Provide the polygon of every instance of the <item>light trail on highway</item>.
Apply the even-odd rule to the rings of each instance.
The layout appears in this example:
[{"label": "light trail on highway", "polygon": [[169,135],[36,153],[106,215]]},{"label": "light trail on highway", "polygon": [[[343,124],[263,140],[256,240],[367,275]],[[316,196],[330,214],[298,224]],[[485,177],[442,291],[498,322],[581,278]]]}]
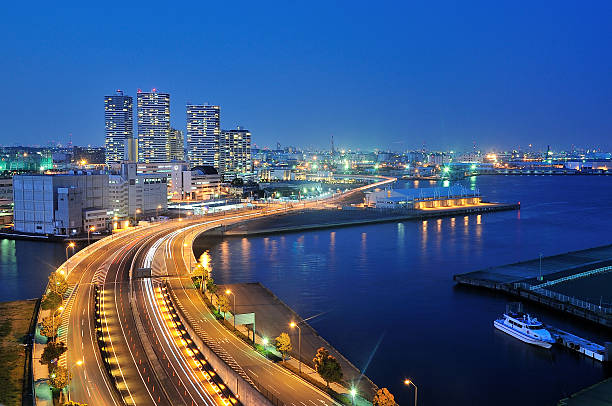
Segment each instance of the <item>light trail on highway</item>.
[{"label": "light trail on highway", "polygon": [[[318,406],[336,403],[321,391],[263,357],[219,324],[208,310],[198,292],[194,290],[183,248],[184,241],[189,235],[193,237],[211,228],[235,223],[254,218],[317,207],[320,203],[344,197],[345,193],[324,199],[309,201],[291,205],[270,203],[258,208],[143,226],[100,240],[77,253],[57,269],[65,274],[72,291],[63,314],[68,352],[64,359],[74,377],[68,388],[68,395],[73,400],[99,406],[132,404],[145,405],[226,405],[240,403],[209,367],[196,347],[183,337],[184,328],[171,312],[178,299],[186,309],[191,325],[194,331],[205,331],[220,341],[222,355],[250,381],[249,377],[258,382],[257,387],[276,399],[280,396],[288,403],[315,401]],[[139,280],[131,285],[130,277],[136,267],[148,268],[160,254],[167,275],[154,275],[153,279]],[[100,286],[100,315],[94,315],[93,308],[96,286]],[[171,296],[163,292],[160,276],[170,276],[167,282],[172,289]],[[350,193],[392,182],[393,178],[354,189]],[[98,347],[97,333],[101,333],[105,343]],[[154,351],[147,350],[149,343]],[[95,320],[100,322],[99,331]],[[148,333],[141,332],[148,327]]]}]

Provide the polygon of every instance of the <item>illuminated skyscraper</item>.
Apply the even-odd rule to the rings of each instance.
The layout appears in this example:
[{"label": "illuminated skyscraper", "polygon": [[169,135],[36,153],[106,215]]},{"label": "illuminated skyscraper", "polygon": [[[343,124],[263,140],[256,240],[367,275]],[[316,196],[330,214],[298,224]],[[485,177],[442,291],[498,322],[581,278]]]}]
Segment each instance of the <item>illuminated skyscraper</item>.
[{"label": "illuminated skyscraper", "polygon": [[212,166],[219,169],[219,151],[220,123],[220,107],[209,105],[193,105],[189,104],[186,109],[187,111],[187,129],[188,157],[191,167],[200,166]]},{"label": "illuminated skyscraper", "polygon": [[139,90],[137,95],[138,119],[138,161],[148,163],[168,162],[170,159],[170,144],[169,140],[170,132],[170,96],[166,93],[158,93],[155,88],[150,92],[143,92]]},{"label": "illuminated skyscraper", "polygon": [[170,131],[169,141],[170,155],[170,161],[184,161],[184,140],[182,131],[172,128]]},{"label": "illuminated skyscraper", "polygon": [[219,144],[219,151],[220,171],[225,181],[233,179],[237,177],[245,179],[249,179],[252,175],[251,142],[251,132],[238,126],[237,129],[227,130],[222,131]]},{"label": "illuminated skyscraper", "polygon": [[118,90],[116,95],[106,96],[104,100],[105,106],[105,132],[106,164],[117,163],[126,159],[125,152],[125,146],[128,140],[133,138],[133,98],[130,96],[124,96],[122,91]]}]

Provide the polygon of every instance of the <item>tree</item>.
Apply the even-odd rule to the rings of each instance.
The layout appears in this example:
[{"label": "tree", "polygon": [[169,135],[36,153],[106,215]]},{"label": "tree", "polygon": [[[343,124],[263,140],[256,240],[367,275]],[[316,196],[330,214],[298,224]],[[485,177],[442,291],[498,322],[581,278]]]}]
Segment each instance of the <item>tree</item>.
[{"label": "tree", "polygon": [[335,357],[331,356],[325,348],[321,347],[317,351],[313,360],[314,366],[315,364],[315,369],[322,379],[326,381],[328,389],[330,383],[341,382],[343,375],[340,364],[338,362]]},{"label": "tree", "polygon": [[387,388],[382,388],[377,391],[376,394],[373,399],[373,405],[376,406],[395,406],[395,402],[394,397],[388,390]]},{"label": "tree", "polygon": [[42,319],[40,330],[40,334],[48,338],[53,338],[57,334],[57,330],[59,326],[61,319],[60,317],[55,318],[53,317],[46,317]]},{"label": "tree", "polygon": [[235,178],[231,181],[231,185],[233,186],[240,187],[244,186],[244,180],[241,178]]},{"label": "tree", "polygon": [[223,295],[218,298],[218,301],[219,311],[224,313],[224,315],[228,312],[230,311],[230,303],[229,299],[227,295]]},{"label": "tree", "polygon": [[192,274],[191,273],[193,282],[194,280],[194,284],[198,289],[202,290],[203,289],[204,279],[204,272],[202,266],[198,263],[194,268]]},{"label": "tree", "polygon": [[61,390],[65,388],[70,383],[71,376],[67,368],[61,366],[57,366],[49,373],[49,383],[52,388]]},{"label": "tree", "polygon": [[60,356],[68,350],[64,342],[51,342],[46,345],[39,361],[43,365],[48,365],[51,369],[55,359],[55,364]]},{"label": "tree", "polygon": [[291,340],[288,334],[284,332],[283,331],[275,340],[275,346],[278,351],[282,354],[282,360],[284,361],[286,357],[286,354],[292,350]]},{"label": "tree", "polygon": [[43,296],[41,303],[41,308],[44,310],[50,310],[54,311],[61,305],[62,301],[62,296],[52,291],[49,291],[48,293]]},{"label": "tree", "polygon": [[203,293],[207,284],[206,280],[209,278],[211,270],[211,258],[209,252],[205,251],[200,257],[198,262],[193,271],[192,276],[200,280],[200,288]]},{"label": "tree", "polygon": [[52,272],[49,277],[49,290],[63,297],[64,293],[68,290],[68,284],[64,276],[57,272]]},{"label": "tree", "polygon": [[211,295],[211,299],[210,299],[212,302],[212,296],[215,295],[218,289],[217,285],[214,282],[213,278],[209,278],[206,282],[206,289]]}]

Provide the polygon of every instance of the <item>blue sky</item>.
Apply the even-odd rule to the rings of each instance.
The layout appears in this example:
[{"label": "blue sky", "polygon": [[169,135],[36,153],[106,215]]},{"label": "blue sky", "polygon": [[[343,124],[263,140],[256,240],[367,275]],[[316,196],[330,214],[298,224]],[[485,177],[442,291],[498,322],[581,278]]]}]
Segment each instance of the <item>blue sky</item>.
[{"label": "blue sky", "polygon": [[612,24],[612,2],[361,2],[357,1],[335,2],[149,2],[138,4],[109,2],[101,7],[58,7],[51,3],[30,3],[25,7],[14,2],[4,5],[0,21],[0,70],[5,97],[0,98],[3,126],[0,135],[0,145],[43,144],[50,140],[66,142],[70,133],[74,143],[101,145],[104,139],[103,96],[120,89],[134,97],[138,88],[146,90],[154,87],[171,94],[172,126],[184,130],[186,102],[221,104],[222,128],[241,125],[250,129],[258,146],[288,145],[327,147],[332,133],[338,147],[410,149],[425,146],[430,149],[469,149],[475,141],[481,148],[505,148],[532,143],[537,147],[569,148],[572,144],[612,149]]}]

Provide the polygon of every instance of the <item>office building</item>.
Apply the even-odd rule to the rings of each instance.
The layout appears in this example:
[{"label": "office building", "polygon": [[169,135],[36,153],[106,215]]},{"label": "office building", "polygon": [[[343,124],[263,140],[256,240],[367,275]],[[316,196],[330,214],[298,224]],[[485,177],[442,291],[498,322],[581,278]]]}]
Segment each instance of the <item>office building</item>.
[{"label": "office building", "polygon": [[125,163],[121,165],[121,174],[109,175],[109,200],[113,219],[122,220],[126,219],[137,220],[158,216],[166,211],[167,207],[168,194],[167,183],[168,175],[158,173],[138,174],[138,164],[134,163]]},{"label": "office building", "polygon": [[150,92],[143,92],[139,90],[137,96],[138,148],[138,161],[147,163],[154,162],[168,162],[170,157],[170,145],[169,141],[170,131],[170,96],[166,93],[158,93],[155,88]]},{"label": "office building", "polygon": [[105,96],[105,126],[106,136],[105,140],[106,156],[106,164],[117,163],[123,161],[126,155],[125,146],[129,139],[133,139],[133,98],[129,96],[125,96],[121,90],[118,90],[116,95]]},{"label": "office building", "polygon": [[247,130],[240,127],[236,129],[222,131],[219,144],[219,168],[225,182],[234,178],[251,179],[253,176],[253,172],[251,154],[251,133]]},{"label": "office building", "polygon": [[189,170],[185,169],[181,170],[177,167],[172,173],[172,179],[170,189],[170,195],[173,200],[186,200],[199,201],[212,199],[219,196],[220,191],[221,177],[216,169],[211,166],[197,166]]},{"label": "office building", "polygon": [[182,131],[171,128],[169,136],[169,151],[170,157],[169,157],[171,161],[184,161],[185,156],[184,151],[184,140]]},{"label": "office building", "polygon": [[15,231],[30,233],[68,236],[85,232],[91,226],[101,229],[106,228],[108,220],[108,174],[101,172],[79,172],[60,174],[14,175],[13,180],[14,226]]},{"label": "office building", "polygon": [[219,169],[219,151],[220,123],[220,107],[211,105],[193,105],[189,104],[186,108],[187,114],[187,129],[188,159],[191,167],[200,166],[212,166]]}]

